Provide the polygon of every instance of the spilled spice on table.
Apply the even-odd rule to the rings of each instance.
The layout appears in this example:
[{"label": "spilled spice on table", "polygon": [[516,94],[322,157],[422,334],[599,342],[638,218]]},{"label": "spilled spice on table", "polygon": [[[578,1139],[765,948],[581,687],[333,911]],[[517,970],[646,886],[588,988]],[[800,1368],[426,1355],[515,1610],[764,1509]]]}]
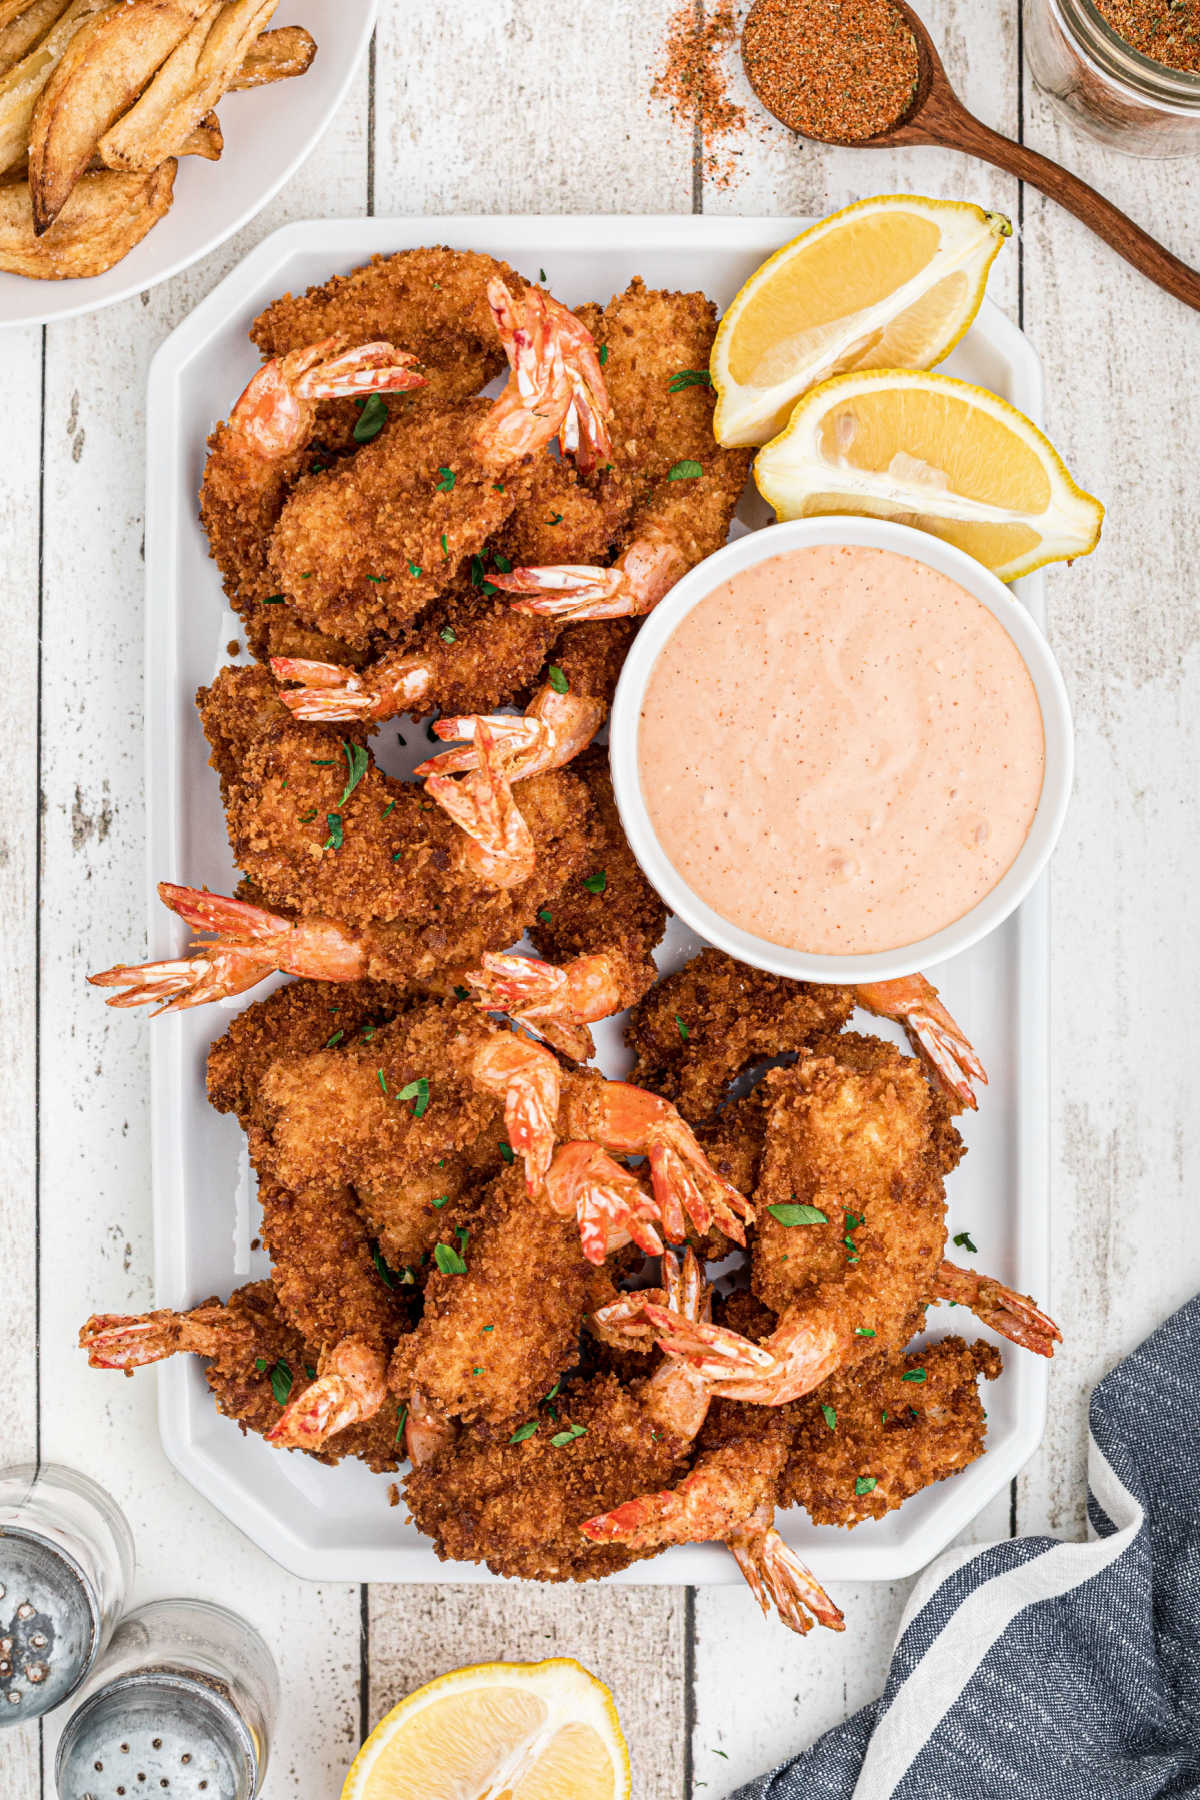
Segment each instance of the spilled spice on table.
[{"label": "spilled spice on table", "polygon": [[744,108],[730,99],[724,59],[737,40],[737,26],[733,0],[720,0],[710,16],[699,18],[695,0],[683,0],[669,17],[662,64],[650,88],[653,98],[666,104],[674,122],[692,132],[699,123],[707,178],[720,188],[728,186],[734,171],[736,152],[727,140],[745,131],[747,121]]},{"label": "spilled spice on table", "polygon": [[911,106],[919,74],[919,54],[916,41],[905,19],[888,0],[755,0],[743,30],[742,55],[751,84],[763,104],[789,128],[811,138],[851,141],[869,139],[898,121]]},{"label": "spilled spice on table", "polygon": [[1200,0],[1095,0],[1096,9],[1119,37],[1143,55],[1166,66],[1183,71],[1200,73]]}]

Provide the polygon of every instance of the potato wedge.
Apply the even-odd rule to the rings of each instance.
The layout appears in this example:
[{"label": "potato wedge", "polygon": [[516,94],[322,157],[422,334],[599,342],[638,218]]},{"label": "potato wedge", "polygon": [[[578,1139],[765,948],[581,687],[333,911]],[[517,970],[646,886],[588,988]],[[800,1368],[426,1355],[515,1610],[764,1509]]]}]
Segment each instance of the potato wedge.
[{"label": "potato wedge", "polygon": [[80,177],[53,228],[41,235],[35,231],[30,191],[24,180],[0,185],[0,270],[40,279],[67,279],[99,275],[122,259],[166,213],[171,204],[176,165],[172,159],[147,175],[128,175],[105,170]]},{"label": "potato wedge", "polygon": [[177,150],[200,119],[228,89],[248,51],[275,10],[279,0],[221,0],[210,6],[158,70],[141,96],[101,139],[97,150],[105,166],[128,171],[148,171]]},{"label": "potato wedge", "polygon": [[178,155],[194,155],[207,160],[219,160],[224,146],[223,133],[216,112],[210,110],[198,123],[180,145]]},{"label": "potato wedge", "polygon": [[29,179],[36,232],[44,232],[53,222],[107,130],[136,99],[149,80],[202,14],[211,11],[210,0],[117,0],[77,30],[35,105],[29,140]]},{"label": "potato wedge", "polygon": [[72,39],[87,20],[108,4],[108,0],[72,0],[45,36],[0,79],[0,171],[7,171],[15,165],[24,163],[34,111],[40,95],[54,72]]},{"label": "potato wedge", "polygon": [[4,76],[34,48],[38,45],[67,8],[70,0],[33,0],[32,5],[26,1],[21,10],[6,23],[0,24],[0,76]]},{"label": "potato wedge", "polygon": [[244,90],[299,76],[308,70],[317,52],[317,42],[305,28],[298,26],[287,26],[262,33],[250,48],[236,77],[230,85],[230,91]]}]

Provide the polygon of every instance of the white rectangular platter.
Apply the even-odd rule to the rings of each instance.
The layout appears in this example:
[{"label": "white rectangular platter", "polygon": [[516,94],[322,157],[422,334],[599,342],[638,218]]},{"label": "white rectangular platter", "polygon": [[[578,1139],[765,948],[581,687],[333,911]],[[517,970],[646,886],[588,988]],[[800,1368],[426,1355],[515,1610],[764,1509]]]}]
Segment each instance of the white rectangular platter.
[{"label": "white rectangular platter", "polygon": [[[199,525],[196,502],[208,433],[259,364],[247,327],[269,300],[356,267],[372,254],[437,243],[489,252],[548,285],[567,305],[607,298],[639,274],[652,286],[703,291],[723,307],[757,264],[809,221],[688,217],[448,217],[301,223],[284,228],[261,245],[166,339],[150,376],[147,526],[147,746],[149,951],[154,958],[180,955],[187,932],[157,901],[154,883],[163,878],[229,892],[235,876],[216,785],[192,697],[227,660],[226,643],[239,635]],[[985,1270],[1048,1305],[1047,899],[1044,881],[1008,925],[936,974],[946,1001],[981,1053],[991,1079],[980,1110],[963,1124],[971,1152],[949,1181],[951,1232],[969,1229]],[[333,1469],[271,1449],[216,1413],[197,1361],[180,1357],[158,1370],[160,1430],[169,1459],[220,1510],[285,1567],[311,1579],[356,1581],[493,1580],[481,1567],[443,1564],[387,1496],[388,1480],[350,1462]],[[252,995],[151,1023],[157,1304],[181,1309],[267,1274],[266,1256],[253,1250],[259,1215],[239,1127],[206,1104],[204,1074],[208,1045]],[[824,1581],[899,1578],[926,1564],[1017,1472],[1041,1441],[1048,1371],[1043,1360],[1004,1344],[1005,1372],[987,1391],[989,1449],[971,1468],[853,1532],[814,1527],[799,1510],[780,1517],[781,1529]],[[1017,328],[988,301],[945,369],[987,386],[1039,421],[1042,401],[1039,360]],[[732,1559],[719,1546],[690,1546],[637,1565],[615,1580],[690,1584],[739,1579]],[[625,1073],[625,1055],[617,1021],[598,1032],[599,1061],[610,1075]],[[676,967],[699,946],[673,921],[658,957],[663,970]],[[1044,585],[1036,575],[1017,585],[1015,600],[1043,621]],[[930,1331],[982,1331],[964,1312],[930,1311]],[[384,768],[405,772],[394,730],[374,740]],[[733,530],[760,529],[769,517],[751,492]]]}]

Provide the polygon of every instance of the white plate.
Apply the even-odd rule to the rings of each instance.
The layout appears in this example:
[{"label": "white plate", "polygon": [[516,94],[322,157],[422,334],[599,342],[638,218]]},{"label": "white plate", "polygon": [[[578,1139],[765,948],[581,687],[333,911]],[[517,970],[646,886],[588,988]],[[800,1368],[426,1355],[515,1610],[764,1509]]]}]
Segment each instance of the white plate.
[{"label": "white plate", "polygon": [[139,293],[180,272],[229,238],[266,205],[301,164],[338,112],[374,28],[379,0],[283,0],[268,27],[303,24],[317,41],[317,55],[304,76],[223,97],[218,110],[225,141],[222,157],[215,164],[198,157],[180,158],[171,210],[124,259],[100,276],[60,281],[39,281],[0,271],[0,327],[45,323],[96,310]]},{"label": "white plate", "polygon": [[[703,290],[723,306],[759,262],[807,221],[708,218],[447,218],[302,223],[286,227],[258,247],[173,333],[155,358],[150,378],[147,531],[147,762],[150,955],[180,955],[187,933],[157,900],[153,884],[162,877],[229,892],[234,875],[217,788],[193,702],[196,686],[211,679],[240,628],[226,607],[195,511],[207,433],[258,365],[245,333],[254,315],[274,296],[348,270],[375,253],[440,242],[494,253],[536,278],[544,267],[550,287],[568,304],[607,297],[639,273],[653,286]],[[946,1000],[979,1049],[992,1078],[980,1112],[964,1123],[971,1153],[949,1182],[951,1231],[970,1230],[986,1270],[1048,1305],[1048,944],[1045,882],[998,933],[937,972]],[[285,1567],[313,1579],[367,1581],[494,1579],[476,1565],[445,1565],[387,1498],[388,1480],[350,1463],[331,1471],[302,1456],[280,1454],[217,1414],[196,1360],[180,1357],[159,1370],[160,1426],[167,1455],[201,1492]],[[157,1304],[182,1308],[266,1273],[264,1255],[250,1251],[258,1217],[240,1129],[205,1102],[204,1065],[208,1043],[254,995],[147,1023],[151,1044]],[[1048,1366],[1036,1357],[1006,1345],[1004,1375],[987,1389],[989,1450],[966,1471],[853,1532],[812,1526],[799,1511],[780,1517],[781,1528],[824,1580],[902,1577],[927,1563],[1014,1476],[1041,1440]],[[946,367],[988,386],[1039,421],[1042,401],[1039,361],[1020,331],[988,302]],[[632,1582],[702,1583],[739,1579],[733,1561],[719,1546],[677,1548],[614,1579]],[[626,1068],[619,1027],[611,1021],[598,1032],[601,1065],[614,1076]],[[674,923],[659,954],[661,967],[677,967],[698,945]],[[404,766],[393,729],[375,739],[384,766],[398,774]],[[965,1312],[942,1309],[932,1326],[986,1335]],[[1041,578],[1019,583],[1019,596],[1041,622],[1045,603]],[[751,497],[735,532],[765,523],[766,511]],[[405,727],[411,763],[424,751],[423,731]]]}]

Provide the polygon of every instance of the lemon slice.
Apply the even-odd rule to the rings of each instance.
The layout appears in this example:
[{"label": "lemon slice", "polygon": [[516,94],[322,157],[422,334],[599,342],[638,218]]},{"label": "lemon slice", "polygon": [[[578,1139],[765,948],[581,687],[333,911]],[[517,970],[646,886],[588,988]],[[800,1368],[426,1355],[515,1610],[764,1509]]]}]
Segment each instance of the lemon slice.
[{"label": "lemon slice", "polygon": [[710,374],[718,395],[713,430],[722,446],[763,444],[781,429],[795,400],[814,385],[844,370],[891,367],[928,368],[948,355],[978,312],[992,262],[1012,226],[1004,215],[969,204],[902,194],[868,199],[842,209],[786,244],[746,282],[722,318],[711,353]]},{"label": "lemon slice", "polygon": [[446,1674],[411,1693],[385,1716],[359,1751],[344,1784],[341,1800],[628,1800],[631,1779],[628,1754],[610,1691],[573,1659],[554,1659],[537,1663],[488,1663]]},{"label": "lemon slice", "polygon": [[781,520],[836,513],[864,514],[910,524],[955,544],[1007,581],[1050,562],[1090,553],[1099,539],[1105,508],[1075,483],[1054,447],[1030,420],[1006,402],[977,386],[932,372],[883,370],[835,377],[808,393],[796,406],[784,431],[760,451],[754,466],[755,484]]}]

